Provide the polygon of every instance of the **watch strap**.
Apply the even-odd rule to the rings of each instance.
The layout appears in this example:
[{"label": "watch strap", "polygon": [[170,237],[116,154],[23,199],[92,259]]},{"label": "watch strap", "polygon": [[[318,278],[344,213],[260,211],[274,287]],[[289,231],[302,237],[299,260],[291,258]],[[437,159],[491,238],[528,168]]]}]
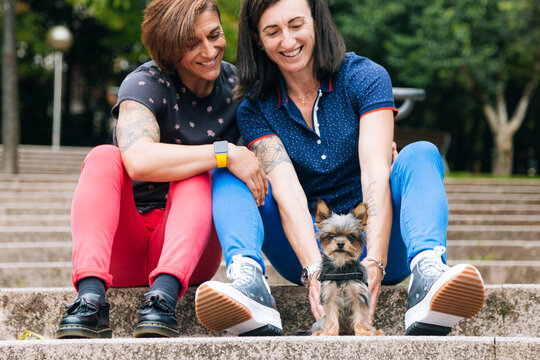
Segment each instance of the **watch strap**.
[{"label": "watch strap", "polygon": [[315,272],[319,271],[321,267],[321,263],[316,263],[310,265],[306,267],[302,270],[301,279],[300,279],[302,284],[306,286],[310,285],[309,284],[309,281],[311,277]]},{"label": "watch strap", "polygon": [[217,167],[219,168],[223,168],[227,167],[227,155],[229,154],[215,154],[215,155],[217,162]]}]

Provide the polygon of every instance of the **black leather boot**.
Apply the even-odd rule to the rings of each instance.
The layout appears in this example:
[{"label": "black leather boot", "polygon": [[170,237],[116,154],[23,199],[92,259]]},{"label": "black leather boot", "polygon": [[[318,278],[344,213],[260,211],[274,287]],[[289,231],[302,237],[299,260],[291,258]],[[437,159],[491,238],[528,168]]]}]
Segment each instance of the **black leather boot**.
[{"label": "black leather boot", "polygon": [[88,293],[80,296],[73,304],[66,307],[66,314],[61,319],[59,328],[56,332],[56,339],[69,338],[112,338],[112,331],[109,324],[109,312],[110,304],[101,305],[99,301],[100,296],[96,294]]},{"label": "black leather boot", "polygon": [[145,299],[139,312],[139,321],[135,328],[133,335],[135,337],[175,337],[179,335],[178,328],[178,323],[175,314],[176,299],[165,293],[158,290],[154,290],[145,294]]}]

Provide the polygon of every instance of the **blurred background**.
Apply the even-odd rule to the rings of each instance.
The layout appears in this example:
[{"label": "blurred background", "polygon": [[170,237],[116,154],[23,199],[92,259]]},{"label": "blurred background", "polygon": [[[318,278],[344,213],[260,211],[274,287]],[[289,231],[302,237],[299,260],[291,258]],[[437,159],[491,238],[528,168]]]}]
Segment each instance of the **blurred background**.
[{"label": "blurred background", "polygon": [[[501,175],[537,176],[540,156],[540,93],[538,84],[540,76],[540,1],[534,0],[327,0],[349,50],[378,62],[388,70],[396,87],[412,87],[426,89],[425,100],[417,103],[411,115],[395,125],[399,127],[448,133],[451,139],[446,157],[450,170],[455,173],[495,173]],[[66,146],[91,146],[111,142],[111,106],[115,100],[115,91],[127,74],[149,58],[140,41],[140,25],[146,0],[3,0],[2,31],[6,42],[6,3],[13,3],[15,21],[15,51],[18,85],[18,110],[21,144],[51,144],[53,114],[54,54],[46,39],[49,30],[56,25],[65,25],[72,32],[73,44],[63,55],[62,76],[62,112],[61,145]],[[236,24],[240,0],[218,0],[228,44],[226,60],[234,64],[237,38]],[[7,86],[3,75],[2,85]]]}]

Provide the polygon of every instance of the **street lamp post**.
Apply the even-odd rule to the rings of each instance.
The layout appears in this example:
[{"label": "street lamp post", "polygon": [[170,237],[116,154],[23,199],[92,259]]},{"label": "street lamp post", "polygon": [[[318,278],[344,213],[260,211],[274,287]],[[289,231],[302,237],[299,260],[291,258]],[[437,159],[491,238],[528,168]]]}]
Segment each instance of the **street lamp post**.
[{"label": "street lamp post", "polygon": [[69,29],[63,25],[59,25],[50,29],[47,35],[47,42],[50,47],[55,50],[54,55],[55,70],[54,81],[54,91],[53,114],[52,143],[53,150],[58,151],[60,146],[61,122],[62,80],[63,56],[63,52],[67,52],[70,48],[73,42],[73,38]]}]

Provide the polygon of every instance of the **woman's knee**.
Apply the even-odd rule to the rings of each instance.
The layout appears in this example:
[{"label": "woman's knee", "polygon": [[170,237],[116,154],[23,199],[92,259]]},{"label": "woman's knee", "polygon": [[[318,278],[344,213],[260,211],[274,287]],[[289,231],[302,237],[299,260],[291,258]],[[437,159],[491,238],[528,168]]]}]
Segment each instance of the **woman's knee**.
[{"label": "woman's knee", "polygon": [[238,178],[227,169],[218,168],[212,171],[212,186],[214,191],[224,188],[228,189],[232,187],[246,190],[250,191],[245,184]]},{"label": "woman's knee", "polygon": [[95,147],[90,151],[86,157],[85,162],[89,159],[97,159],[101,160],[106,159],[121,159],[121,154],[119,148],[113,145],[100,145]]},{"label": "woman's knee", "polygon": [[123,172],[123,164],[120,151],[118,147],[111,145],[100,145],[93,148],[87,155],[82,165],[82,170],[90,167],[93,169],[109,173],[112,170],[116,169]]},{"label": "woman's knee", "polygon": [[204,198],[209,200],[210,199],[212,184],[210,172],[204,172],[186,179],[172,182],[170,184],[168,200],[172,200],[172,198],[181,197],[186,201],[190,201],[184,198],[190,198],[194,200],[194,204],[196,204],[198,199]]},{"label": "woman's knee", "polygon": [[413,168],[416,166],[424,166],[428,164],[434,164],[443,175],[444,169],[441,156],[437,147],[433,143],[426,141],[417,141],[406,146],[400,151],[395,164],[394,167],[397,168],[404,166]]},{"label": "woman's knee", "polygon": [[433,158],[434,157],[441,157],[437,147],[433,143],[426,141],[418,141],[413,143],[409,144],[403,148],[399,154],[398,159],[400,156],[407,157],[413,157],[415,158],[420,157],[424,157],[424,156]]}]

